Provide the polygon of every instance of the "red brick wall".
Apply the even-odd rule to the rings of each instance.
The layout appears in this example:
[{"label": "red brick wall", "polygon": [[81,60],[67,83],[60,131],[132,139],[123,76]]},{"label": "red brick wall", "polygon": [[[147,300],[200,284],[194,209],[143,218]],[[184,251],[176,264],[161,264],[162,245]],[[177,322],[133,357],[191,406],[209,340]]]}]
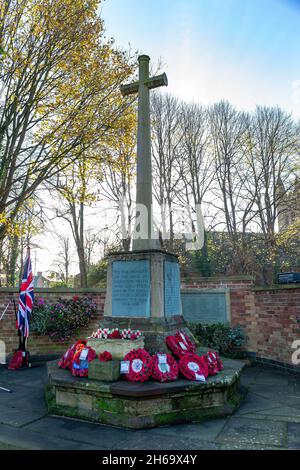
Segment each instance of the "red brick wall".
[{"label": "red brick wall", "polygon": [[[300,339],[300,286],[276,286],[266,289],[254,287],[253,280],[249,275],[240,278],[234,277],[221,278],[183,279],[182,288],[208,289],[229,288],[230,294],[231,324],[242,326],[248,338],[246,346],[247,351],[256,353],[258,357],[283,362],[290,364],[293,351],[291,347],[294,340]],[[105,296],[105,291],[94,289],[63,290],[51,289],[35,289],[36,297],[40,296],[49,302],[54,302],[60,297],[68,298],[74,295],[89,295],[93,297],[98,307],[97,317],[91,321],[88,327],[75,337],[85,337],[91,333],[99,324],[103,315]],[[62,354],[75,338],[71,338],[68,342],[56,342],[47,337],[43,337],[32,333],[29,339],[29,349],[31,353],[37,355]],[[11,353],[18,344],[18,338],[16,332],[13,305],[10,306],[4,317],[0,322],[0,339],[6,342],[7,352]],[[14,293],[17,302],[18,295],[16,289],[10,289],[0,288],[0,316]]]},{"label": "red brick wall", "polygon": [[292,344],[296,339],[300,340],[300,288],[288,286],[286,288],[268,289],[264,290],[260,289],[255,290],[255,307],[258,314],[256,331],[257,339],[257,356],[291,364]]},{"label": "red brick wall", "polygon": [[227,288],[230,292],[230,307],[231,325],[241,325],[246,333],[248,339],[247,344],[247,349],[250,351],[256,351],[257,344],[256,339],[256,315],[253,289],[254,278],[250,276],[237,277],[233,276],[232,277],[216,278],[202,278],[187,280],[183,280],[182,284],[182,288],[210,289]]},{"label": "red brick wall", "polygon": [[[91,320],[88,326],[80,331],[76,338],[71,338],[66,341],[55,341],[48,337],[38,335],[32,332],[29,337],[28,342],[28,348],[32,355],[40,355],[63,354],[67,348],[75,339],[84,338],[90,334],[99,324],[103,315],[105,296],[105,291],[93,289],[64,290],[50,289],[42,289],[35,288],[35,294],[36,298],[43,297],[47,303],[54,303],[60,298],[70,298],[75,295],[87,295],[93,298],[97,306],[97,314],[95,318]],[[6,352],[9,356],[18,345],[18,338],[15,326],[15,314],[12,301],[0,323],[0,340],[5,341],[6,347]],[[0,288],[0,317],[7,304],[12,298],[13,294],[17,305],[18,299],[18,293],[17,289],[12,289]]]},{"label": "red brick wall", "polygon": [[293,352],[292,345],[294,340],[300,340],[300,285],[273,286],[272,288],[254,288],[253,280],[249,275],[242,278],[230,277],[217,279],[211,278],[192,280],[183,280],[183,287],[188,288],[207,289],[228,288],[230,291],[230,299],[231,321],[232,325],[241,325],[247,336],[247,341],[245,349],[250,352],[256,353],[257,357],[291,364],[291,357]]}]

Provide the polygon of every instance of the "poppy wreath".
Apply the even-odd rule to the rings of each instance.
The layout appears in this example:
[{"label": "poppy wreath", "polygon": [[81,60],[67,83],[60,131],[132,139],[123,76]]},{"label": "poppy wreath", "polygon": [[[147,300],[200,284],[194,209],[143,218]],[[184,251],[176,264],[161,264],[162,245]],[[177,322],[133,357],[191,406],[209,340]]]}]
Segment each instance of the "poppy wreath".
[{"label": "poppy wreath", "polygon": [[218,353],[214,351],[209,351],[205,356],[207,357],[207,361],[211,364],[211,361],[215,364],[215,368],[217,371],[218,372],[222,370],[223,368],[223,364]]},{"label": "poppy wreath", "polygon": [[126,354],[123,360],[129,362],[129,372],[124,375],[125,379],[129,380],[131,382],[143,382],[149,379],[151,373],[152,363],[152,359],[150,355],[146,350],[142,348],[138,348],[133,350]]},{"label": "poppy wreath", "polygon": [[212,376],[217,374],[219,371],[219,370],[216,359],[214,359],[210,351],[209,353],[204,354],[203,357],[207,365],[208,369],[208,374]]},{"label": "poppy wreath", "polygon": [[[77,346],[72,362],[72,366],[71,371],[73,376],[88,377],[88,366],[89,362],[93,361],[97,356],[95,350],[90,347],[83,344],[81,344]],[[88,349],[88,352],[86,358],[84,360],[80,358],[81,354],[84,349]]]},{"label": "poppy wreath", "polygon": [[182,340],[184,344],[188,346],[189,352],[194,353],[196,353],[196,344],[190,339],[188,335],[187,335],[182,331],[177,331],[175,335],[181,342]]},{"label": "poppy wreath", "polygon": [[189,353],[195,353],[196,349],[196,345],[190,339],[187,335],[181,332],[177,331],[175,335],[171,335],[166,337],[166,343],[169,348],[176,356],[181,357],[186,354]]},{"label": "poppy wreath", "polygon": [[81,344],[86,345],[87,341],[85,340],[80,340],[75,343],[69,348],[68,349],[64,355],[59,361],[58,363],[58,367],[65,369],[72,369],[72,363],[74,355],[76,351],[76,348],[81,345]]},{"label": "poppy wreath", "polygon": [[108,338],[111,339],[121,339],[121,334],[119,330],[117,329],[112,332],[108,334]]},{"label": "poppy wreath", "polygon": [[188,353],[180,358],[178,366],[180,371],[184,376],[190,380],[199,380],[198,376],[204,376],[206,379],[208,375],[208,367],[204,358],[192,353]]},{"label": "poppy wreath", "polygon": [[[161,353],[157,353],[152,356],[152,370],[151,374],[154,379],[160,382],[166,382],[173,381],[177,380],[178,376],[178,366],[176,360],[169,354]],[[159,355],[166,357],[166,363],[159,363]]]},{"label": "poppy wreath", "polygon": [[23,355],[22,351],[18,350],[14,352],[13,356],[10,361],[8,369],[11,370],[15,370],[21,368],[23,363]]},{"label": "poppy wreath", "polygon": [[99,360],[102,362],[107,362],[112,360],[112,356],[110,352],[106,351],[105,351],[99,354]]}]

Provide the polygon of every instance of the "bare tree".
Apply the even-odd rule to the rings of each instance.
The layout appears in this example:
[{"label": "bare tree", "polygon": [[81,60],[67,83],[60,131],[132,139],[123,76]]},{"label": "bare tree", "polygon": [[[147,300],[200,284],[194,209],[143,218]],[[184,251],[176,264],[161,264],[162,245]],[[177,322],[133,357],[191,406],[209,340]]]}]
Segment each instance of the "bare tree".
[{"label": "bare tree", "polygon": [[178,99],[169,94],[154,93],[152,96],[151,106],[152,118],[152,142],[154,195],[156,200],[160,207],[160,212],[163,236],[165,237],[169,231],[171,247],[174,237],[174,207],[176,199],[176,194],[179,189],[180,173],[175,171],[179,163],[181,149],[182,129],[180,125],[180,103]]},{"label": "bare tree", "polygon": [[227,102],[223,101],[212,106],[209,110],[209,118],[210,132],[212,141],[211,150],[214,162],[214,167],[215,181],[211,188],[214,199],[211,200],[211,204],[219,213],[221,226],[225,226],[229,239],[232,245],[235,256],[233,260],[233,270],[239,272],[244,272],[247,270],[246,243],[245,234],[251,219],[251,210],[255,201],[245,198],[245,186],[248,175],[244,168],[244,147],[248,125],[248,118],[245,113],[239,112],[235,109]]},{"label": "bare tree", "polygon": [[205,197],[209,192],[215,172],[213,161],[210,151],[210,147],[211,141],[208,126],[208,114],[206,109],[202,106],[195,104],[182,103],[180,113],[181,137],[181,146],[180,157],[178,160],[178,168],[174,168],[179,172],[180,178],[180,191],[177,191],[177,198],[183,205],[183,209],[189,218],[191,230],[193,234],[197,234],[197,224],[194,223],[197,218],[197,210],[202,209],[205,201]]},{"label": "bare tree", "polygon": [[109,153],[109,163],[102,168],[101,176],[98,180],[100,187],[100,193],[109,204],[111,211],[114,211],[118,229],[114,231],[117,239],[121,241],[122,247],[124,251],[128,251],[130,248],[132,233],[134,216],[133,209],[134,197],[133,182],[134,184],[136,161],[136,124],[135,119],[128,119],[124,128],[120,128],[117,144],[105,150]]},{"label": "bare tree", "polygon": [[253,202],[252,210],[254,215],[253,219],[257,225],[260,237],[263,241],[269,260],[273,259],[273,263],[266,263],[262,268],[264,281],[270,283],[273,279],[273,271],[276,255],[277,221],[284,211],[289,208],[288,203],[292,205],[296,202],[292,198],[288,200],[287,196],[296,181],[293,177],[299,168],[300,131],[299,125],[294,122],[292,117],[277,107],[257,107],[255,113],[251,116],[250,125],[247,130],[246,147],[247,152],[246,161],[248,178],[245,182],[248,200]]},{"label": "bare tree", "polygon": [[68,286],[69,282],[70,272],[70,268],[72,261],[72,252],[71,247],[70,238],[68,234],[57,234],[57,239],[59,243],[59,247],[58,258],[56,262],[56,264],[62,273],[63,275],[63,279]]}]

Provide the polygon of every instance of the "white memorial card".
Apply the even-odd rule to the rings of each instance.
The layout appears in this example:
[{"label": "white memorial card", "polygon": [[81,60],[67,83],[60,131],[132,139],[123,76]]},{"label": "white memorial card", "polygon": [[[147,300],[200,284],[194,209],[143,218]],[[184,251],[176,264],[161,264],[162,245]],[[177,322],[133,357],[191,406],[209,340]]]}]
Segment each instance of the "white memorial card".
[{"label": "white memorial card", "polygon": [[166,364],[167,362],[167,358],[166,354],[158,354],[157,357],[158,355],[158,360],[159,364]]},{"label": "white memorial card", "polygon": [[131,361],[121,361],[120,364],[120,373],[122,374],[127,373],[129,372],[130,362]]},{"label": "white memorial card", "polygon": [[206,380],[204,375],[199,374],[195,373],[195,377],[197,381],[205,382]]},{"label": "white memorial card", "polygon": [[79,359],[82,360],[86,360],[88,355],[89,350],[87,349],[89,348],[86,348],[81,351]]}]

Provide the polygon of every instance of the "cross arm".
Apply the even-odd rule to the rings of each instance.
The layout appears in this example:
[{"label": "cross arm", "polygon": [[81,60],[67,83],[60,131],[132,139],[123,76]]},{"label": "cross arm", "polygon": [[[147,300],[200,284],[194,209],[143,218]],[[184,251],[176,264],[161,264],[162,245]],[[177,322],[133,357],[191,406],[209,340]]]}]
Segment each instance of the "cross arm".
[{"label": "cross arm", "polygon": [[151,77],[148,79],[147,79],[145,83],[148,87],[150,89],[156,88],[162,86],[166,86],[168,85],[168,81],[167,76],[164,72],[163,74],[157,76]]},{"label": "cross arm", "polygon": [[137,93],[139,88],[139,82],[136,82],[128,84],[124,85],[121,85],[120,89],[122,94],[122,96],[126,96],[132,94]]},{"label": "cross arm", "polygon": [[[156,88],[162,86],[168,86],[168,81],[167,76],[164,72],[163,74],[157,76],[151,77],[146,80],[145,80],[144,84],[150,89]],[[132,94],[138,93],[139,87],[139,81],[124,85],[121,85],[120,89],[122,94],[122,96],[126,96]]]}]

